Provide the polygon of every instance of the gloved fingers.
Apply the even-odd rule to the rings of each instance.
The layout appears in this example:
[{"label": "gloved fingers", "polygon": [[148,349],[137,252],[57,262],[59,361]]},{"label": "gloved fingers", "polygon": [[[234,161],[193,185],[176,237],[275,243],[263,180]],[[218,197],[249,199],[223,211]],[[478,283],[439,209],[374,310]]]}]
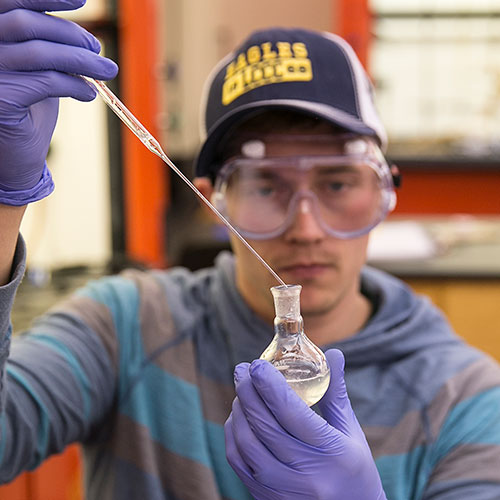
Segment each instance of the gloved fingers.
[{"label": "gloved fingers", "polygon": [[39,40],[30,41],[13,44],[0,44],[0,71],[23,71],[27,72],[51,70],[73,74],[84,75],[101,80],[110,80],[116,76],[118,69],[117,65],[112,61],[83,48]]},{"label": "gloved fingers", "polygon": [[266,448],[254,433],[249,424],[242,409],[238,397],[233,401],[232,412],[232,430],[236,445],[240,455],[252,472],[252,476],[259,482],[268,486],[272,478],[273,470],[277,468],[281,469],[279,460]]},{"label": "gloved fingers", "polygon": [[0,123],[15,126],[25,117],[30,106],[50,97],[71,97],[81,101],[90,101],[96,97],[96,91],[81,78],[76,76],[50,71],[34,72],[27,77],[20,73],[0,73],[0,83],[4,97],[0,101]]},{"label": "gloved fingers", "polygon": [[232,413],[230,417],[231,433],[230,439],[232,439],[236,448],[239,459],[245,464],[246,472],[252,479],[260,485],[271,490],[278,486],[282,489],[284,484],[286,484],[293,488],[300,486],[295,479],[297,476],[297,472],[292,470],[282,463],[264,446],[253,432],[243,412],[238,397],[233,403]]},{"label": "gloved fingers", "polygon": [[[316,448],[323,449],[334,446],[338,436],[335,430],[320,416],[313,411],[295,392],[287,383],[282,374],[268,362],[263,360],[254,360],[250,366],[249,372],[253,386],[267,407],[281,427],[289,434],[295,437],[299,442],[304,443]],[[246,411],[248,405],[241,394],[242,403]]]},{"label": "gloved fingers", "polygon": [[0,3],[0,13],[1,13],[16,9],[27,9],[37,11],[64,11],[77,9],[81,7],[85,4],[85,0],[3,0]]},{"label": "gloved fingers", "polygon": [[330,349],[325,353],[330,369],[331,378],[329,388],[318,404],[322,414],[328,423],[347,436],[359,433],[360,427],[352,409],[350,401],[347,392],[344,377],[344,368],[345,362],[344,357],[341,351],[337,349]]},{"label": "gloved fingers", "polygon": [[99,41],[91,34],[86,30],[77,24],[71,21],[42,13],[26,10],[15,10],[0,15],[0,41],[7,42],[19,42],[37,39],[41,39],[74,46],[78,46],[99,53],[101,47]]},{"label": "gloved fingers", "polygon": [[[243,367],[237,366],[235,370],[235,378],[236,392],[238,396],[239,406],[244,413],[244,416],[257,439],[281,462],[292,466],[301,454],[301,449],[304,445],[294,436],[288,433],[280,424],[260,396],[253,384],[249,372],[249,365]],[[282,374],[278,374],[283,380]]]},{"label": "gloved fingers", "polygon": [[224,425],[226,456],[228,462],[241,480],[246,484],[249,482],[254,481],[250,467],[244,461],[239,452],[233,432],[232,419],[233,421],[232,414],[231,414]]},{"label": "gloved fingers", "polygon": [[[238,409],[236,420],[240,417],[245,420],[249,424],[252,431],[261,442],[273,453],[277,447],[278,454],[274,455],[279,459],[286,462],[286,459],[279,454],[283,440],[286,436],[286,431],[282,428],[257,392],[250,379],[249,370],[250,365],[246,363],[237,366],[234,373],[235,377],[235,385],[236,393],[238,397],[233,404]],[[278,446],[274,445],[277,440],[280,444]]]},{"label": "gloved fingers", "polygon": [[224,425],[225,437],[226,457],[229,463],[239,478],[247,487],[255,500],[281,500],[280,496],[269,488],[261,484],[253,477],[253,473],[241,456],[236,445],[232,428],[232,413]]}]

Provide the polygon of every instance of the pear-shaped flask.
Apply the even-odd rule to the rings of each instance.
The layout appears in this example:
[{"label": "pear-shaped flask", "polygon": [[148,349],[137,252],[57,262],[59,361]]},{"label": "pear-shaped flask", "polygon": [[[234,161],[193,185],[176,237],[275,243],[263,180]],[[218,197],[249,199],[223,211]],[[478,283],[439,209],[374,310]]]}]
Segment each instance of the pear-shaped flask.
[{"label": "pear-shaped flask", "polygon": [[271,290],[274,300],[276,315],[274,321],[275,336],[260,358],[266,360],[275,366],[284,376],[288,383],[303,400],[310,406],[319,401],[328,388],[330,379],[330,371],[324,353],[306,337],[303,327],[303,321],[300,311],[300,299],[301,285],[272,286]]}]

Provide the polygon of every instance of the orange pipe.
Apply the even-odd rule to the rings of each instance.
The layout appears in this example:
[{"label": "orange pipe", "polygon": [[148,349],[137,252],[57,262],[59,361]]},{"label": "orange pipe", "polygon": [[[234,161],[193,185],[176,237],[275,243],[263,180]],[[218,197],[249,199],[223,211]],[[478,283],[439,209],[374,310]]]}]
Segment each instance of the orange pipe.
[{"label": "orange pipe", "polygon": [[0,498],[7,500],[24,500],[30,498],[29,493],[29,487],[27,474],[23,474],[9,484],[3,485],[0,486]]},{"label": "orange pipe", "polygon": [[83,500],[83,488],[81,459],[80,454],[80,450],[78,445],[71,445],[65,449],[63,453],[50,457],[35,471],[27,474],[29,483],[30,500]]},{"label": "orange pipe", "polygon": [[[130,258],[153,266],[162,267],[166,266],[165,239],[165,222],[168,174],[162,161],[147,150],[127,128],[123,126],[124,189],[126,228],[126,251]],[[159,137],[156,119],[158,108],[158,89],[154,73],[157,66],[156,51],[156,24],[158,19],[155,0],[144,0],[139,4],[130,0],[119,0],[119,15],[121,99],[154,136]],[[11,500],[78,500],[82,499],[81,462],[78,446],[74,445],[58,456],[50,458],[35,471],[23,474],[10,484],[0,486],[0,497]]]},{"label": "orange pipe", "polygon": [[[150,151],[123,125],[123,168],[125,224],[125,242],[127,257],[154,267],[166,267],[165,239],[165,220],[167,200],[167,185],[168,173],[163,162]],[[157,118],[159,102],[158,82],[155,73],[158,67],[157,44],[157,29],[158,17],[157,0],[143,0],[139,3],[134,0],[118,0],[118,21],[120,65],[120,79],[121,97],[124,103],[153,135],[158,138],[158,128]]]},{"label": "orange pipe", "polygon": [[7,500],[83,500],[83,489],[81,459],[79,446],[74,444],[66,448],[61,454],[50,457],[34,471],[24,473],[7,485],[0,486],[0,498]]},{"label": "orange pipe", "polygon": [[369,0],[334,0],[334,8],[333,10],[335,18],[332,25],[336,27],[336,32],[342,37],[347,40],[354,49],[364,67],[368,69],[369,52],[372,34],[372,13],[369,6]]}]

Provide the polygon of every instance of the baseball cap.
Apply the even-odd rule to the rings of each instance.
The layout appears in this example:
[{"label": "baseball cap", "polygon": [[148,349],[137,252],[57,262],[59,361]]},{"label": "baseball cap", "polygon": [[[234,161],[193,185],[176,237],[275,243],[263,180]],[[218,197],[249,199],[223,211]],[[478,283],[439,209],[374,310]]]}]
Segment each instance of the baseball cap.
[{"label": "baseball cap", "polygon": [[252,32],[239,47],[222,59],[209,76],[205,84],[201,106],[202,115],[201,124],[202,145],[195,162],[196,175],[214,178],[220,166],[217,149],[219,143],[231,127],[259,111],[274,109],[288,109],[323,119],[347,131],[376,138],[383,150],[386,146],[386,134],[375,107],[372,84],[351,46],[343,39],[335,34],[296,28],[271,28]]}]

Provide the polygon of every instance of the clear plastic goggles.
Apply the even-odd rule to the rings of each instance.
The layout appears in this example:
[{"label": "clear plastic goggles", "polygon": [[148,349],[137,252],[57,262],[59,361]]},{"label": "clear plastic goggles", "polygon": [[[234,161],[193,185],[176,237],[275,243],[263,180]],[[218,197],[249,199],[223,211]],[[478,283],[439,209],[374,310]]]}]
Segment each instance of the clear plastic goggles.
[{"label": "clear plastic goggles", "polygon": [[319,225],[330,236],[345,239],[358,237],[367,233],[387,216],[395,206],[396,198],[391,171],[379,148],[371,140],[357,139],[350,144],[346,144],[345,154],[282,157],[284,156],[253,158],[237,157],[224,164],[216,180],[212,201],[216,207],[244,237],[252,239],[270,239],[283,234],[292,224],[299,210],[313,213]]}]

